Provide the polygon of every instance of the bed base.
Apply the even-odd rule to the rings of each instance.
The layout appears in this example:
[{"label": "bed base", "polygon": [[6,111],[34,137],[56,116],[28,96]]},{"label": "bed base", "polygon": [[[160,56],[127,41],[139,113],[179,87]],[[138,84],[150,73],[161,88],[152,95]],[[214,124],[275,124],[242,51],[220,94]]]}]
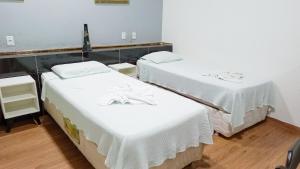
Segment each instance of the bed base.
[{"label": "bed base", "polygon": [[[56,107],[54,104],[50,103],[48,99],[44,102],[44,107],[47,111],[61,128],[66,134],[74,144],[86,158],[96,169],[108,169],[105,165],[105,156],[102,155],[97,152],[97,145],[94,143],[86,139],[83,132],[79,130],[79,141],[70,135],[68,131],[66,130],[65,126],[65,122],[64,118],[62,114]],[[176,158],[167,160],[161,165],[156,167],[152,167],[151,169],[181,169],[193,163],[193,162],[201,160],[204,146],[203,144],[200,144],[200,146],[195,148],[190,148],[188,149],[184,152],[178,153]]]},{"label": "bed base", "polygon": [[228,120],[226,120],[225,116],[227,115],[228,117],[229,113],[225,112],[222,108],[216,106],[210,103],[190,95],[180,93],[180,92],[167,88],[156,84],[147,82],[148,83],[173,92],[202,104],[206,106],[209,110],[214,129],[217,135],[220,134],[226,137],[231,137],[236,134],[256,124],[265,120],[267,116],[270,111],[270,106],[266,106],[260,107],[256,109],[245,113],[244,124],[238,127],[233,127]]},{"label": "bed base", "polygon": [[212,119],[215,132],[220,134],[226,137],[231,137],[236,134],[256,124],[265,120],[268,113],[268,111],[269,107],[267,106],[261,108],[257,108],[257,109],[252,111],[246,112],[244,120],[244,124],[238,127],[234,127],[225,119],[226,113],[225,113],[222,111],[211,111],[210,117]]},{"label": "bed base", "polygon": [[197,98],[187,95],[182,95],[202,104],[204,104],[209,110],[214,129],[217,134],[220,134],[226,137],[231,137],[236,134],[256,124],[265,120],[267,116],[270,111],[270,106],[266,106],[260,107],[245,113],[244,121],[243,125],[237,127],[233,127],[229,120],[230,118],[230,114],[226,112],[220,108],[216,107],[213,105]]},{"label": "bed base", "polygon": [[205,105],[209,110],[214,129],[217,134],[220,134],[226,137],[231,137],[236,134],[256,124],[265,120],[269,112],[270,108],[271,107],[267,106],[260,107],[256,109],[245,113],[244,121],[243,125],[237,127],[233,127],[229,120],[228,116],[230,116],[230,114],[224,111],[220,108],[218,108],[206,102],[191,96],[183,95],[184,96],[200,103]]}]

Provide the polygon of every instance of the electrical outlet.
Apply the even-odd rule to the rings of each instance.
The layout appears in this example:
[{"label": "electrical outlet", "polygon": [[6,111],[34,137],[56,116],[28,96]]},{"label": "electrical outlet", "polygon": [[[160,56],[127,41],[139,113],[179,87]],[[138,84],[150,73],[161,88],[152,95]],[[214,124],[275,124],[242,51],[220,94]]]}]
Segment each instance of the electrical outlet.
[{"label": "electrical outlet", "polygon": [[15,46],[15,43],[14,36],[6,36],[6,41],[8,46]]},{"label": "electrical outlet", "polygon": [[122,32],[121,37],[122,40],[126,40],[127,38],[127,33],[126,32]]},{"label": "electrical outlet", "polygon": [[132,32],[132,40],[136,40],[137,38],[137,33],[136,32]]}]

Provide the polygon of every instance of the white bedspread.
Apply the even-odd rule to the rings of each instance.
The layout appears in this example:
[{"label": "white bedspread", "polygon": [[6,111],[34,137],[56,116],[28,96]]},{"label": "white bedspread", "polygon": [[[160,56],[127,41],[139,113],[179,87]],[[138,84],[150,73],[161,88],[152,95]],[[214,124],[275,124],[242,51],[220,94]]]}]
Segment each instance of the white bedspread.
[{"label": "white bedspread", "polygon": [[[161,165],[165,160],[175,158],[177,152],[182,152],[191,147],[196,147],[201,143],[212,144],[212,137],[213,129],[209,121],[208,109],[204,106],[200,104],[165,90],[144,83],[114,71],[110,72],[77,78],[62,80],[53,73],[46,73],[42,75],[43,83],[42,99],[48,98],[58,109],[62,111],[63,115],[71,120],[78,128],[84,132],[87,139],[98,145],[98,152],[106,157],[105,165],[112,169],[147,169],[151,167]],[[156,105],[142,104],[127,105],[115,104],[108,106],[99,106],[97,102],[98,98],[104,95],[114,87],[124,84],[139,87],[149,87],[153,92]]]},{"label": "white bedspread", "polygon": [[211,76],[204,76],[208,74],[219,74],[222,72],[228,72],[225,70],[219,70],[208,68],[203,65],[190,62],[186,60],[160,64],[156,64],[146,60],[139,60],[138,63],[139,78],[143,81],[152,83],[192,96],[210,103],[231,114],[231,123],[233,127],[238,127],[244,123],[244,117],[246,112],[253,110],[259,107],[268,106],[273,106],[273,83],[265,77],[254,75],[248,72],[240,72],[243,76],[243,78],[237,82],[215,78]]}]

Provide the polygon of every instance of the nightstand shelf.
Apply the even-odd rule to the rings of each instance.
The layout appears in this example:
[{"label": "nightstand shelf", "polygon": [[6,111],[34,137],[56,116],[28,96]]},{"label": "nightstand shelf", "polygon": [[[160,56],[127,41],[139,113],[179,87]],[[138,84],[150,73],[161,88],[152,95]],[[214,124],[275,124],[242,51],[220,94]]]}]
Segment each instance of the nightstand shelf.
[{"label": "nightstand shelf", "polygon": [[[35,80],[30,76],[26,75],[27,76],[10,77],[2,79],[0,79],[0,97],[1,107],[3,114],[5,121],[6,119],[7,125],[7,132],[11,131],[10,130],[10,125],[11,121],[13,118],[25,115],[37,113],[40,111],[39,102],[37,93]],[[39,119],[37,118],[37,122],[40,123]]]},{"label": "nightstand shelf", "polygon": [[24,115],[31,114],[33,112],[38,112],[39,110],[34,107],[27,107],[22,109],[21,109],[8,112],[6,116],[7,116],[8,119],[21,116]]},{"label": "nightstand shelf", "polygon": [[32,99],[36,97],[34,94],[28,93],[27,94],[17,95],[7,97],[3,98],[3,102],[4,104],[6,103],[19,101],[24,100]]},{"label": "nightstand shelf", "polygon": [[118,64],[115,64],[107,66],[119,72],[127,75],[132,77],[136,77],[137,75],[136,66],[132,64],[128,63],[122,63]]}]

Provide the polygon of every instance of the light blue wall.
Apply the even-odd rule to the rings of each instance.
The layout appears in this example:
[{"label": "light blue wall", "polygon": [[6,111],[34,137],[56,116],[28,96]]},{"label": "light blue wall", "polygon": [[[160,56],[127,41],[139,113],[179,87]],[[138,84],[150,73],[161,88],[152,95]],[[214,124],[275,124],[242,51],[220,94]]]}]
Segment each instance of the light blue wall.
[{"label": "light blue wall", "polygon": [[[78,47],[82,45],[83,24],[88,23],[92,45],[112,45],[117,44],[140,43],[156,42],[161,41],[162,13],[162,0],[130,0],[130,5],[96,5],[93,0],[25,0],[24,3],[10,2],[2,2],[5,0],[0,0],[0,52],[7,51],[29,50],[40,49],[74,47]],[[128,36],[127,40],[121,40],[121,32],[129,32],[136,31],[138,39],[132,42]],[[16,47],[8,47],[6,44],[6,35],[15,35]]]}]

